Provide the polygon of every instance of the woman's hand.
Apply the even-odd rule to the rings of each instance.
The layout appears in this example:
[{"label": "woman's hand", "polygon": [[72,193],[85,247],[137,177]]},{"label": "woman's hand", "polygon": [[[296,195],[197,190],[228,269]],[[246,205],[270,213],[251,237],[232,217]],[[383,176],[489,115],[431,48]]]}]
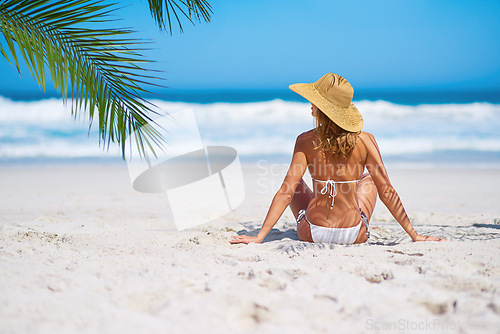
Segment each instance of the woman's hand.
[{"label": "woman's hand", "polygon": [[260,237],[256,236],[255,237],[244,235],[239,235],[235,236],[232,236],[231,240],[228,241],[233,244],[240,243],[246,243],[244,244],[253,243],[261,243],[262,241],[262,239]]},{"label": "woman's hand", "polygon": [[432,236],[417,235],[413,240],[414,241],[448,241],[448,240]]}]

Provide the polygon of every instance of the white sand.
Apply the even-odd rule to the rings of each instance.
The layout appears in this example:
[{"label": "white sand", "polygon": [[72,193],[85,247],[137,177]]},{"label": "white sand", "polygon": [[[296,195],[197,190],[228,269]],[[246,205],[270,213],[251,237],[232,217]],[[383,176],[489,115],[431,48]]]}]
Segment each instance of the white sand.
[{"label": "white sand", "polygon": [[401,196],[417,231],[451,239],[445,243],[413,243],[379,202],[372,223],[372,236],[367,244],[346,246],[298,242],[291,213],[288,209],[263,244],[231,245],[226,240],[237,232],[256,233],[282,177],[277,171],[274,176],[264,175],[264,169],[248,163],[244,167],[247,195],[245,202],[233,212],[212,223],[181,232],[175,231],[169,217],[165,196],[139,193],[132,190],[125,165],[2,166],[0,170],[0,333],[229,333],[248,332],[271,333],[384,333],[393,332],[500,333],[500,224],[495,224],[495,218],[500,219],[500,170],[495,170],[399,169],[389,170],[392,181]]}]

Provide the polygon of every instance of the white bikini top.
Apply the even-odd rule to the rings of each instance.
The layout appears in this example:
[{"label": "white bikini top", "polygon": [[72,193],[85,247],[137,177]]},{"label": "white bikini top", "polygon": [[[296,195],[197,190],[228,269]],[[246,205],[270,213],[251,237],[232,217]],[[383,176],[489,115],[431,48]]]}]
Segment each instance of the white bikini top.
[{"label": "white bikini top", "polygon": [[313,178],[311,179],[317,182],[324,183],[325,183],[324,187],[321,189],[320,193],[324,195],[328,191],[328,187],[330,184],[330,190],[329,195],[332,199],[331,209],[333,208],[334,204],[335,197],[337,194],[336,184],[339,183],[355,183],[359,181],[359,180],[344,181],[326,180],[318,180]]}]

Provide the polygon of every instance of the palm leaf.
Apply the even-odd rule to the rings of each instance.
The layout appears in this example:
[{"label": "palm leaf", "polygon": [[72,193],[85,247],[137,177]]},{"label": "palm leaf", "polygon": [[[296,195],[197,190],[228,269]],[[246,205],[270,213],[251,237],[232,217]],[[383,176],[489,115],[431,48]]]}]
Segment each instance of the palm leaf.
[{"label": "palm leaf", "polygon": [[[102,23],[113,21],[108,17],[115,9],[114,4],[105,4],[96,0],[35,0],[0,0],[0,31],[4,38],[5,48],[0,40],[0,52],[10,63],[14,63],[19,73],[19,53],[27,65],[33,77],[45,91],[46,67],[54,85],[66,103],[69,89],[72,99],[72,112],[76,117],[78,113],[88,111],[89,119],[89,131],[96,115],[98,119],[100,142],[109,148],[111,142],[120,144],[123,159],[126,154],[126,139],[136,130],[136,136],[142,140],[138,145],[140,154],[144,154],[146,146],[153,151],[162,146],[163,138],[155,127],[145,126],[149,123],[154,123],[151,118],[154,106],[142,98],[140,94],[149,93],[142,85],[152,85],[156,77],[146,72],[153,72],[138,65],[150,63],[138,53],[146,42],[129,37],[132,31],[118,28],[101,28]],[[8,58],[7,49],[10,53],[12,60]]]},{"label": "palm leaf", "polygon": [[210,22],[212,12],[210,4],[205,0],[179,0],[179,2],[183,7],[187,8],[187,13],[176,1],[170,0],[148,0],[151,13],[160,30],[164,29],[172,34],[172,21],[174,17],[177,22],[182,33],[183,30],[182,23],[179,16],[187,18],[193,25],[195,20],[201,23],[201,18],[206,22]]}]

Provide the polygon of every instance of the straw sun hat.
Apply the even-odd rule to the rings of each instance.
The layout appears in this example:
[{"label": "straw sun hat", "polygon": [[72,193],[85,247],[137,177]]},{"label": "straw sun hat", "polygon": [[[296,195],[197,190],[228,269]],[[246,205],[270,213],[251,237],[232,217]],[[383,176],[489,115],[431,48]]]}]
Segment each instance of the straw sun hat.
[{"label": "straw sun hat", "polygon": [[289,88],[305,98],[317,107],[335,123],[345,130],[352,132],[359,132],[363,126],[363,120],[361,115],[357,108],[351,103],[354,90],[346,79],[339,75],[331,73],[327,73],[317,81],[309,84],[303,83],[291,84]]}]

